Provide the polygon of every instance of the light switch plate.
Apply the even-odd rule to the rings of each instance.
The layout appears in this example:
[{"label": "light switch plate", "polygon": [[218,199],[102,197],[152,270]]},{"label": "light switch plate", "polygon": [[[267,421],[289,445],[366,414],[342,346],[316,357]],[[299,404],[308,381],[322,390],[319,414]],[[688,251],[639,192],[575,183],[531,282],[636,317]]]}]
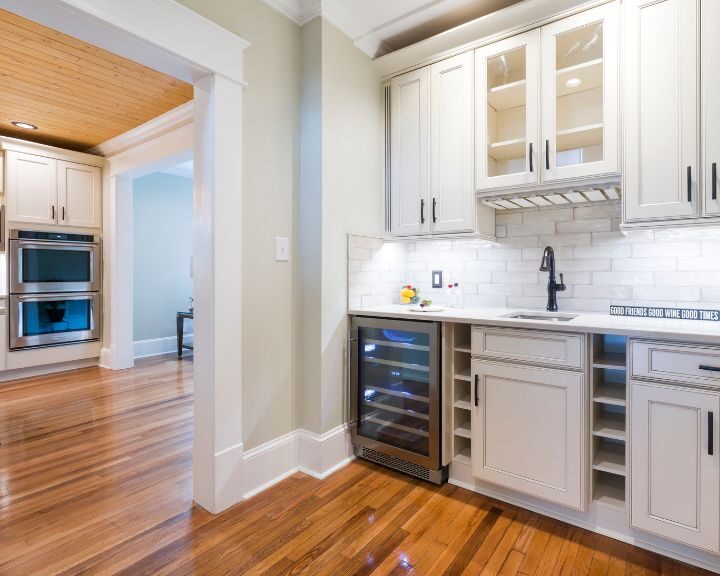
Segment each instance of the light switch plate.
[{"label": "light switch plate", "polygon": [[442,270],[436,270],[432,271],[432,287],[435,288],[442,288]]},{"label": "light switch plate", "polygon": [[276,237],[276,248],[275,261],[282,262],[289,261],[289,239],[285,237]]}]

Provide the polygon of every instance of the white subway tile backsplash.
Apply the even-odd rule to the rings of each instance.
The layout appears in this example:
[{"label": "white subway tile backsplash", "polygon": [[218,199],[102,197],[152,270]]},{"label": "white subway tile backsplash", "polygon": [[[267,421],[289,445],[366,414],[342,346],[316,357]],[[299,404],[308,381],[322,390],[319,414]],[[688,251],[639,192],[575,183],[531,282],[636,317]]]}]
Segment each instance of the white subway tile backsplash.
[{"label": "white subway tile backsplash", "polygon": [[720,225],[711,227],[619,230],[620,204],[592,206],[568,206],[498,212],[496,218],[498,237],[496,242],[472,238],[388,241],[372,237],[350,236],[348,242],[348,303],[353,307],[398,303],[400,285],[409,282],[416,284],[423,295],[441,303],[445,301],[445,291],[430,288],[430,270],[443,270],[445,281],[460,282],[466,306],[498,306],[545,309],[548,273],[538,272],[544,247],[549,244],[555,249],[557,273],[563,272],[568,291],[558,294],[560,309],[607,312],[609,305],[720,307]]}]

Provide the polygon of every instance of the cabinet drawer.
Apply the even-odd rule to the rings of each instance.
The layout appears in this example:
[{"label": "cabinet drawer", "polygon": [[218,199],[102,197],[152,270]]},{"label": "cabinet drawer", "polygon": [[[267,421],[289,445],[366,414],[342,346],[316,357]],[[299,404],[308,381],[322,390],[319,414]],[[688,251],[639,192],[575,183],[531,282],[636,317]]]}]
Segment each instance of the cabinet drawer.
[{"label": "cabinet drawer", "polygon": [[585,363],[584,344],[584,336],[579,334],[571,334],[540,330],[525,330],[483,327],[476,327],[472,329],[472,356],[509,360],[524,363],[547,365],[556,368],[582,369]]},{"label": "cabinet drawer", "polygon": [[720,347],[677,344],[670,343],[638,340],[631,340],[630,346],[631,362],[631,378],[643,378],[683,384],[688,383],[720,387]]}]

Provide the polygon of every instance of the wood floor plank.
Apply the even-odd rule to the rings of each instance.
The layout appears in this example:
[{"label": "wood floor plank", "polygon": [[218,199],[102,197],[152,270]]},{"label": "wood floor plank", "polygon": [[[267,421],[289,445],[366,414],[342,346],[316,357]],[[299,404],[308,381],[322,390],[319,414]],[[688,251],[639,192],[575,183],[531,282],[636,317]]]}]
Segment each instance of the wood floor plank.
[{"label": "wood floor plank", "polygon": [[123,575],[127,576],[158,575],[334,576],[441,575],[503,576],[606,575],[701,575],[707,572],[448,484],[440,487],[358,460],[322,481],[298,472],[260,494],[215,516],[192,504],[192,360],[160,357],[138,363],[135,369],[116,372],[92,368],[0,384],[0,575]]}]

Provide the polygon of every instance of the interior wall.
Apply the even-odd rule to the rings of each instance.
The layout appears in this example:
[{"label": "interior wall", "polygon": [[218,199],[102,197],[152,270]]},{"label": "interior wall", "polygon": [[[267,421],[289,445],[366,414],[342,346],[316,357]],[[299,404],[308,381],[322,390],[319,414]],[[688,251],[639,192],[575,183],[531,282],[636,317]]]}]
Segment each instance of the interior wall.
[{"label": "interior wall", "polygon": [[175,313],[187,309],[188,299],[193,293],[193,284],[190,275],[190,261],[193,251],[193,183],[192,179],[163,173],[154,173],[133,181],[133,292],[134,296],[133,315],[133,338],[135,342],[170,338],[176,335]]},{"label": "interior wall", "polygon": [[321,343],[322,389],[321,396],[322,410],[321,431],[328,431],[342,423],[345,394],[345,346],[347,330],[347,233],[382,234],[384,207],[383,184],[383,125],[384,111],[382,87],[371,59],[357,48],[350,39],[327,21],[322,20],[322,111],[323,121],[322,138],[323,146],[322,169],[322,328]]},{"label": "interior wall", "polygon": [[[300,113],[301,28],[259,0],[228,2],[221,0],[178,0],[183,4],[250,42],[251,46],[245,52],[245,80],[249,83],[244,96],[243,177],[242,253],[237,256],[243,267],[242,306],[243,324],[242,407],[243,449],[250,449],[295,429],[295,394],[299,371],[297,347],[298,315],[297,257],[299,232],[297,227],[300,180],[299,152]],[[290,238],[290,262],[275,262],[275,240],[277,236]]]}]

